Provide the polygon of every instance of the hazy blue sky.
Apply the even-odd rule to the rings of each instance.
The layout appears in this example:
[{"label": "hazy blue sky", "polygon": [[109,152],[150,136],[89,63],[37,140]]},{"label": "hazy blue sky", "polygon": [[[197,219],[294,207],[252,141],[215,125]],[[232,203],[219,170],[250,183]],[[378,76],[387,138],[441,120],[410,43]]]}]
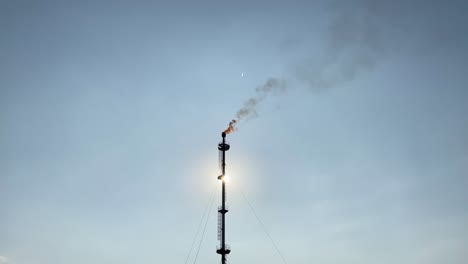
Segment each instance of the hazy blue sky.
[{"label": "hazy blue sky", "polygon": [[[221,132],[247,100],[270,78],[287,81],[286,91],[266,98],[257,107],[257,117],[241,122],[239,131],[227,136],[232,148],[227,154],[227,170],[233,179],[228,186],[227,242],[232,246],[229,263],[282,263],[241,196],[242,190],[251,201],[289,264],[375,264],[462,264],[468,262],[468,34],[468,5],[462,1],[166,1],[30,1],[0,0],[0,263],[19,264],[184,263],[205,206],[212,191],[219,195],[217,146]],[[219,263],[216,247],[216,211],[211,216],[197,263]]]}]

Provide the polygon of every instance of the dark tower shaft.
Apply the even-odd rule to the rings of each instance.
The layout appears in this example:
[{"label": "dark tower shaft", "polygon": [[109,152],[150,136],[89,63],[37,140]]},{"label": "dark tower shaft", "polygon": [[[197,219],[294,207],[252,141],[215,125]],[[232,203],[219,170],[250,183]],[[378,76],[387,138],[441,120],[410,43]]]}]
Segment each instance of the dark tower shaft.
[{"label": "dark tower shaft", "polygon": [[225,142],[226,133],[222,132],[222,142],[219,143],[218,148],[220,152],[220,156],[221,174],[218,178],[222,183],[222,204],[220,208],[218,208],[219,217],[220,217],[218,224],[218,231],[220,242],[220,244],[217,249],[217,253],[221,255],[221,260],[222,264],[226,264],[226,255],[230,253],[230,248],[226,245],[225,240],[225,215],[228,211],[226,205],[225,206],[226,197],[225,174],[225,152],[230,149],[230,145]]}]

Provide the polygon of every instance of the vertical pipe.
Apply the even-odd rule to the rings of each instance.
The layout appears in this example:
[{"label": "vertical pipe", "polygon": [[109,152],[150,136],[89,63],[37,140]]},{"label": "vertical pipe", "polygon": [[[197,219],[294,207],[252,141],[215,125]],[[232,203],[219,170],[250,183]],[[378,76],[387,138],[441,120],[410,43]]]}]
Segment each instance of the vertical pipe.
[{"label": "vertical pipe", "polygon": [[[223,251],[222,258],[222,264],[226,264],[225,249],[226,251],[225,244],[225,214],[226,210],[225,205],[225,195],[226,191],[225,182],[225,148],[223,148],[222,155],[222,174],[223,178],[222,183],[222,208],[223,212],[222,217],[222,244],[221,246]],[[222,132],[223,141],[223,145],[225,145],[225,140],[226,134]]]},{"label": "vertical pipe", "polygon": [[230,250],[226,244],[226,240],[225,235],[226,234],[225,215],[228,211],[226,205],[226,193],[225,170],[225,153],[230,147],[226,142],[225,138],[227,133],[222,132],[222,142],[219,143],[218,148],[221,152],[220,151],[221,166],[221,170],[222,174],[217,178],[221,180],[222,188],[222,205],[218,211],[220,215],[220,238],[221,242],[219,247],[216,252],[221,255],[221,260],[222,264],[226,264],[227,260],[226,259],[226,255],[230,253]]}]

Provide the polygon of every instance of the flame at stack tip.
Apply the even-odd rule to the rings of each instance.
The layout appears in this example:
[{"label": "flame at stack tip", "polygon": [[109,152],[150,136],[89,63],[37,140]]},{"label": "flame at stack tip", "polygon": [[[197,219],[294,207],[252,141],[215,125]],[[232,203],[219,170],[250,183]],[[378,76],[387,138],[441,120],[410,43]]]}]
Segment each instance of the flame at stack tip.
[{"label": "flame at stack tip", "polygon": [[237,122],[234,118],[229,124],[227,129],[223,131],[226,134],[228,134],[235,131],[236,130],[238,129],[235,127],[235,123]]}]

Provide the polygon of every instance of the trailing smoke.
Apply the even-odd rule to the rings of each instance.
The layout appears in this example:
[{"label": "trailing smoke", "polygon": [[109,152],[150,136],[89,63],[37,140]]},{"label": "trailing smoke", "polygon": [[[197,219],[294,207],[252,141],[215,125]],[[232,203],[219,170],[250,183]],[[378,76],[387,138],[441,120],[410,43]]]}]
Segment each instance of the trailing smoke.
[{"label": "trailing smoke", "polygon": [[257,87],[256,90],[255,96],[250,98],[245,102],[243,107],[236,113],[236,119],[233,119],[229,124],[228,128],[224,132],[228,134],[237,130],[236,123],[241,120],[253,118],[257,116],[256,108],[258,104],[271,95],[277,95],[284,94],[288,88],[286,81],[281,79],[274,78],[270,78],[262,85]]},{"label": "trailing smoke", "polygon": [[[331,23],[325,35],[324,48],[320,51],[321,57],[311,57],[295,64],[292,70],[292,79],[303,84],[311,90],[317,92],[321,92],[344,84],[355,79],[362,73],[370,71],[375,67],[378,57],[382,51],[379,39],[379,31],[372,13],[372,6],[368,5],[349,7],[343,7],[343,10],[338,10],[339,14]],[[237,113],[235,118],[230,122],[228,127],[224,132],[228,134],[239,129],[235,126],[242,120],[250,120],[258,115],[256,109],[259,104],[271,95],[281,95],[291,88],[285,80],[281,78],[270,78],[262,85],[257,87],[254,96],[248,99]]]}]

